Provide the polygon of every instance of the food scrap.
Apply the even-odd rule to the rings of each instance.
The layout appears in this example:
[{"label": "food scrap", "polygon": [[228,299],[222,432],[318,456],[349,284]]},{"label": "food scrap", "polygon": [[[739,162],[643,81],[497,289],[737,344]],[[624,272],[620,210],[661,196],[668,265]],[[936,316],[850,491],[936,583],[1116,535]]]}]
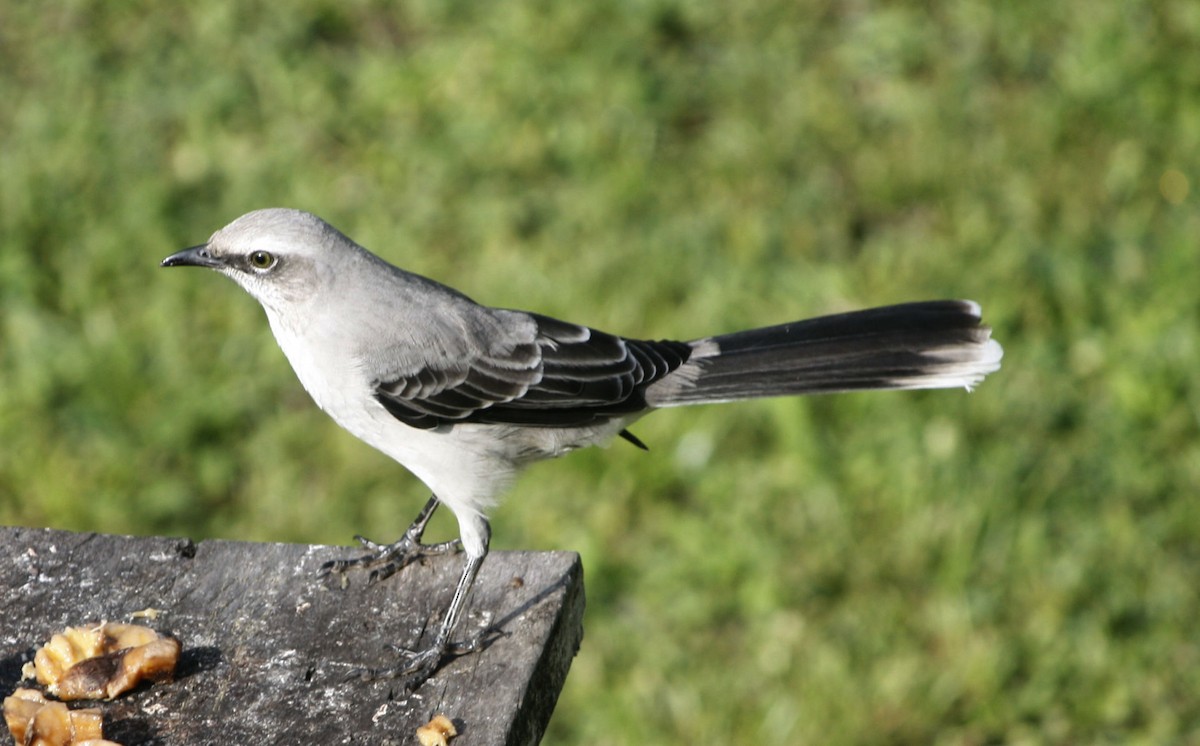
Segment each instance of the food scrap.
[{"label": "food scrap", "polygon": [[27,689],[19,689],[3,701],[3,715],[15,743],[24,746],[120,746],[102,739],[102,719],[100,711],[96,709],[69,710],[62,702],[48,702],[39,691]]},{"label": "food scrap", "polygon": [[428,723],[417,728],[416,735],[421,746],[447,746],[449,739],[457,735],[457,731],[449,718],[442,714],[437,714]]},{"label": "food scrap", "polygon": [[143,626],[105,622],[94,626],[71,627],[53,636],[48,644],[36,652],[34,664],[37,679],[52,695],[64,700],[113,698],[135,687],[143,680],[158,682],[172,680],[182,645],[175,638],[162,636],[153,630]]}]

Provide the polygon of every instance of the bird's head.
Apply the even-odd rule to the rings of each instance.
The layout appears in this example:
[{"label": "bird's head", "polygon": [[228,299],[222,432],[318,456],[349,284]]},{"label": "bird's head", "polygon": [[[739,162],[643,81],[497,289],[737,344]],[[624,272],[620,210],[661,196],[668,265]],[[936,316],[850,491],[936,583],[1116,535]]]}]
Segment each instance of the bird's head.
[{"label": "bird's head", "polygon": [[206,243],[173,254],[160,262],[163,267],[194,266],[211,268],[233,279],[270,311],[279,310],[288,305],[311,300],[329,281],[335,272],[336,265],[357,248],[349,239],[315,215],[297,210],[281,208],[268,208],[245,214],[213,234]]}]

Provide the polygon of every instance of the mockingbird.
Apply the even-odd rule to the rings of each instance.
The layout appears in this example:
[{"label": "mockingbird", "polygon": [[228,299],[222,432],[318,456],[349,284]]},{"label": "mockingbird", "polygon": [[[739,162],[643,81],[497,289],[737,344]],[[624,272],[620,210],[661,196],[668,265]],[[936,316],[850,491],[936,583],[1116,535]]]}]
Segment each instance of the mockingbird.
[{"label": "mockingbird", "polygon": [[[418,651],[404,651],[402,663],[370,673],[402,677],[410,690],[422,684],[446,656],[472,650],[476,641],[454,642],[451,638],[489,544],[488,510],[523,466],[621,436],[645,448],[626,428],[649,411],[665,407],[775,396],[880,389],[970,388],[999,367],[1003,351],[980,320],[980,307],[972,301],[942,300],[890,306],[680,342],[629,339],[533,313],[481,306],[456,290],[388,264],[312,214],[290,209],[263,209],[239,217],[202,244],[166,257],[161,266],[206,266],[231,278],[261,303],[280,347],[316,404],[349,432],[401,463],[434,492],[402,539],[387,546],[357,536],[370,555],[327,563],[322,573],[340,573],[354,567],[372,568],[371,580],[383,579],[425,553],[465,550],[465,567],[431,646]],[[458,519],[461,540],[432,545],[420,543],[425,527],[438,504],[447,505]]]}]

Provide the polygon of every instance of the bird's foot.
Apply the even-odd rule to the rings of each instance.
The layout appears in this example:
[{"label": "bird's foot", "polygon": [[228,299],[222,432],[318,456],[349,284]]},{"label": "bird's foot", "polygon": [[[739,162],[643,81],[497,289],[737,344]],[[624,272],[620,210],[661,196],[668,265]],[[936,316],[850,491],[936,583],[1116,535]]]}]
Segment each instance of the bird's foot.
[{"label": "bird's foot", "polygon": [[476,651],[488,636],[489,630],[484,627],[472,639],[453,643],[435,643],[428,648],[418,651],[396,646],[392,648],[403,659],[394,665],[377,668],[355,669],[351,677],[366,681],[386,679],[399,679],[407,692],[414,692],[435,673],[443,662]]},{"label": "bird's foot", "polygon": [[391,544],[381,544],[359,535],[355,537],[358,543],[370,553],[358,557],[333,560],[324,563],[319,570],[319,576],[325,578],[335,574],[343,577],[346,572],[355,569],[369,570],[368,585],[383,580],[398,572],[413,561],[425,556],[450,553],[461,550],[461,542],[455,540],[433,544],[421,544],[419,533],[410,528],[399,540]]}]

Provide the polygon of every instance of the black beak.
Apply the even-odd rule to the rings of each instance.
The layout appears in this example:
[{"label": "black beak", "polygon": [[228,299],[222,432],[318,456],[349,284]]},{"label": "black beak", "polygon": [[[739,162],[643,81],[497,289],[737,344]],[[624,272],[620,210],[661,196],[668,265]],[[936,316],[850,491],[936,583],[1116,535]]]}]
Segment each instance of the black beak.
[{"label": "black beak", "polygon": [[165,258],[161,263],[161,267],[186,266],[196,266],[216,269],[225,265],[209,251],[207,244],[203,244],[185,249]]}]

